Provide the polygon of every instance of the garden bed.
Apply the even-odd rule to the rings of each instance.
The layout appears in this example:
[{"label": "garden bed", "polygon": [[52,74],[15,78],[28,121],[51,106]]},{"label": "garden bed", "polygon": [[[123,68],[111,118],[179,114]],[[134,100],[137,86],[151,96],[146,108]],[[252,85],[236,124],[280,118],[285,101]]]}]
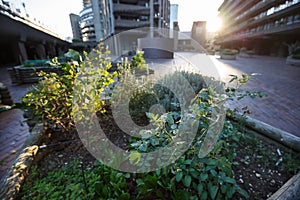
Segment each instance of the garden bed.
[{"label": "garden bed", "polygon": [[[17,199],[22,199],[23,196],[26,199],[32,199],[31,195],[40,195],[51,196],[50,191],[58,191],[60,195],[65,197],[72,190],[58,189],[67,187],[68,184],[77,185],[79,190],[84,193],[84,184],[83,175],[81,172],[81,164],[83,168],[89,192],[94,190],[95,180],[89,180],[90,174],[97,173],[99,169],[99,163],[95,164],[96,160],[86,149],[76,134],[72,134],[72,138],[65,134],[48,129],[48,133],[43,136],[41,144],[47,144],[46,148],[39,150],[28,177],[19,194]],[[245,130],[244,133],[237,132],[234,136],[226,139],[226,141],[229,145],[227,150],[223,152],[224,156],[231,156],[232,153],[236,154],[236,158],[232,161],[234,173],[234,177],[239,186],[247,191],[249,195],[249,199],[265,199],[269,197],[274,193],[300,169],[299,156],[291,150],[262,138],[257,136],[250,130]],[[122,148],[128,149],[129,143],[129,136],[121,131],[116,125],[109,109],[106,114],[98,114],[99,120],[104,131],[112,142]],[[125,178],[126,182],[126,186],[120,189],[124,190],[133,198],[137,196],[139,188],[136,181],[138,175],[123,173],[129,178]],[[158,186],[160,191],[165,194],[166,199],[172,199],[168,190]],[[152,191],[145,199],[159,199],[156,195],[156,191]],[[148,124],[146,117],[135,122],[141,124]],[[232,199],[247,199],[237,193]],[[118,184],[109,182],[107,186],[114,186],[109,184]],[[47,188],[42,188],[46,186],[47,181]],[[40,191],[36,191],[39,187]],[[185,186],[178,186],[179,188]],[[106,192],[113,192],[109,190]]]},{"label": "garden bed", "polygon": [[[38,199],[42,198],[55,199],[185,199],[265,199],[277,190],[291,177],[299,171],[299,158],[290,150],[254,137],[249,130],[245,129],[242,122],[236,124],[225,118],[225,111],[220,102],[236,98],[251,97],[263,97],[264,93],[239,90],[240,86],[248,81],[252,75],[243,74],[241,78],[231,74],[231,82],[236,82],[234,87],[229,86],[225,90],[225,95],[216,91],[223,91],[222,83],[197,73],[178,71],[167,75],[154,84],[151,79],[137,78],[131,70],[133,65],[143,70],[144,61],[140,53],[131,63],[127,62],[121,64],[120,73],[107,71],[110,67],[102,51],[97,51],[99,57],[87,58],[87,65],[66,65],[63,76],[48,75],[28,94],[22,99],[32,117],[45,123],[46,131],[43,135],[36,158],[17,199]],[[117,152],[108,147],[105,139],[88,134],[97,126],[97,120],[109,141],[119,147]],[[98,161],[89,153],[81,141],[87,141],[91,151],[95,150],[105,155],[106,163],[109,167]],[[94,68],[93,61],[100,61],[102,68]],[[133,127],[137,124],[143,126],[151,124],[151,129]],[[98,97],[108,95],[113,98],[106,101]],[[164,152],[155,156],[151,152],[159,152],[160,148],[164,148]],[[115,78],[119,78],[111,94]],[[118,115],[113,115],[111,110],[113,106]],[[171,152],[166,150],[166,146],[172,146]],[[127,135],[133,131],[137,137]],[[152,105],[162,105],[163,110]],[[229,116],[235,111],[226,111]],[[117,124],[124,126],[122,131]],[[129,109],[126,113],[121,113],[125,109]],[[96,128],[96,136],[100,130]],[[79,135],[86,138],[80,140]],[[94,121],[91,116],[97,117]]]}]

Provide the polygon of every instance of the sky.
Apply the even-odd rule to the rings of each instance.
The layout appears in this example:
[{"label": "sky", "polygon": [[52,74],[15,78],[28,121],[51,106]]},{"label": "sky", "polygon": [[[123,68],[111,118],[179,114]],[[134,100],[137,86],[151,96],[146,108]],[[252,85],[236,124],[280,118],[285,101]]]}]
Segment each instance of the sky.
[{"label": "sky", "polygon": [[[63,38],[72,37],[72,31],[70,22],[69,18],[69,14],[72,13],[79,14],[83,7],[82,0],[5,0],[11,2],[16,5],[16,7],[24,11],[22,4],[23,1],[25,4],[26,11],[30,16],[31,18],[35,18],[41,22]],[[171,4],[178,4],[178,18],[180,31],[191,31],[193,21],[207,21],[207,27],[208,31],[215,31],[220,25],[220,21],[217,17],[218,13],[218,8],[224,0],[170,0]]]}]

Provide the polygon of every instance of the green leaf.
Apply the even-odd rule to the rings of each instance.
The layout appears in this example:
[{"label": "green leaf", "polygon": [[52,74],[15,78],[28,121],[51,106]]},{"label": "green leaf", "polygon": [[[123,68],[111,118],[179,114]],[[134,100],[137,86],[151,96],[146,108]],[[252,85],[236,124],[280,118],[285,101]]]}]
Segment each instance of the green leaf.
[{"label": "green leaf", "polygon": [[175,195],[175,199],[181,199],[179,200],[184,199],[190,199],[190,195],[188,191],[184,190],[181,189],[181,190],[176,191]]},{"label": "green leaf", "polygon": [[210,195],[211,199],[215,199],[218,189],[218,187],[216,186],[212,186],[208,188]]},{"label": "green leaf", "polygon": [[100,195],[101,193],[101,189],[103,185],[100,181],[96,181],[94,184],[94,189],[96,193]]},{"label": "green leaf", "polygon": [[188,159],[189,160],[186,160],[185,159],[184,164],[186,164],[190,165],[192,162],[192,160]]},{"label": "green leaf", "polygon": [[226,193],[227,189],[227,185],[222,185],[221,187],[221,191],[224,195]]},{"label": "green leaf", "polygon": [[141,154],[140,153],[136,151],[132,151],[130,154],[130,158],[129,159],[131,163],[132,164],[138,165],[137,164],[139,163],[141,158]]},{"label": "green leaf", "polygon": [[208,193],[205,191],[204,191],[201,196],[201,200],[205,200],[208,199]]},{"label": "green leaf", "polygon": [[151,145],[156,146],[160,143],[159,142],[157,138],[151,138],[150,141]]},{"label": "green leaf", "polygon": [[208,174],[201,174],[200,176],[200,180],[203,181],[204,181],[208,178]]},{"label": "green leaf", "polygon": [[184,178],[183,182],[186,187],[190,187],[192,179],[190,175],[186,175]]},{"label": "green leaf", "polygon": [[183,172],[182,171],[176,174],[176,181],[179,182],[181,181],[183,176]]},{"label": "green leaf", "polygon": [[232,77],[232,79],[228,82],[230,83],[237,79],[238,77],[235,75],[228,75]]},{"label": "green leaf", "polygon": [[203,185],[202,184],[198,184],[197,188],[198,194],[201,194],[203,190]]},{"label": "green leaf", "polygon": [[249,195],[244,189],[240,188],[239,187],[238,192],[246,198],[248,199],[249,197]]},{"label": "green leaf", "polygon": [[236,183],[235,179],[229,177],[225,177],[223,180],[228,183],[235,184]]},{"label": "green leaf", "polygon": [[216,174],[218,173],[214,170],[210,170],[210,173],[214,176],[218,175]]}]

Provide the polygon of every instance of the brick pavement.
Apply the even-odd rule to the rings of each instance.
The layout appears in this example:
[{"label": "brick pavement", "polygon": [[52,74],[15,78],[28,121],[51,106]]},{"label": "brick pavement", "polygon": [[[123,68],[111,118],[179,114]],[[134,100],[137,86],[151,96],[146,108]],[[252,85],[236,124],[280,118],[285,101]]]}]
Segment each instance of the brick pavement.
[{"label": "brick pavement", "polygon": [[[29,135],[29,129],[28,125],[24,121],[23,115],[23,111],[18,109],[14,109],[7,111],[0,113],[0,179],[4,174],[6,170],[11,164],[16,157],[24,143]],[[0,68],[0,82],[4,83],[9,89],[13,99],[15,103],[20,102],[23,96],[27,91],[31,84],[15,85],[11,84],[10,78],[7,72],[6,68]]]},{"label": "brick pavement", "polygon": [[247,105],[252,112],[251,117],[266,123],[300,137],[300,67],[287,65],[285,63],[285,58],[281,58],[264,56],[256,56],[252,58],[242,58],[238,57],[237,60],[222,60],[215,56],[213,58],[220,72],[221,78],[224,82],[230,79],[228,75],[231,74],[236,74],[240,75],[243,73],[251,74],[252,73],[259,73],[260,75],[256,76],[246,84],[244,88],[251,91],[262,91],[267,93],[268,97],[260,99],[259,98],[252,100],[248,98],[244,99],[239,102],[235,102],[230,104],[231,107]]}]

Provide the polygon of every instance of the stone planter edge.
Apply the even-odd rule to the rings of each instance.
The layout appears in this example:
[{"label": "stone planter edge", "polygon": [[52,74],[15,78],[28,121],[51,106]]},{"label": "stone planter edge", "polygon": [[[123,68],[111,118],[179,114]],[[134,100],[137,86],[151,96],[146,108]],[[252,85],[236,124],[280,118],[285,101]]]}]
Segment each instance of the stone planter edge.
[{"label": "stone planter edge", "polygon": [[2,178],[0,184],[0,199],[15,199],[16,196],[20,190],[21,187],[25,179],[28,174],[28,172],[31,167],[36,154],[37,154],[39,147],[38,149],[37,143],[38,145],[40,140],[42,133],[43,135],[43,126],[40,124],[36,124],[35,126],[30,133],[29,137],[28,138],[25,142],[19,154],[13,162],[11,167],[7,170],[5,174]]},{"label": "stone planter edge", "polygon": [[246,118],[243,117],[239,114],[234,114],[236,115],[230,118],[237,121],[243,121],[247,127],[265,136],[270,139],[275,141],[297,152],[300,152],[300,138],[280,129],[274,127],[268,124],[258,120],[252,118],[247,116]]},{"label": "stone planter edge", "polygon": [[296,66],[300,66],[300,59],[295,59],[290,56],[288,56],[286,60],[286,64]]},{"label": "stone planter edge", "polygon": [[220,56],[221,59],[230,60],[236,60],[236,55],[232,55],[222,54]]}]

